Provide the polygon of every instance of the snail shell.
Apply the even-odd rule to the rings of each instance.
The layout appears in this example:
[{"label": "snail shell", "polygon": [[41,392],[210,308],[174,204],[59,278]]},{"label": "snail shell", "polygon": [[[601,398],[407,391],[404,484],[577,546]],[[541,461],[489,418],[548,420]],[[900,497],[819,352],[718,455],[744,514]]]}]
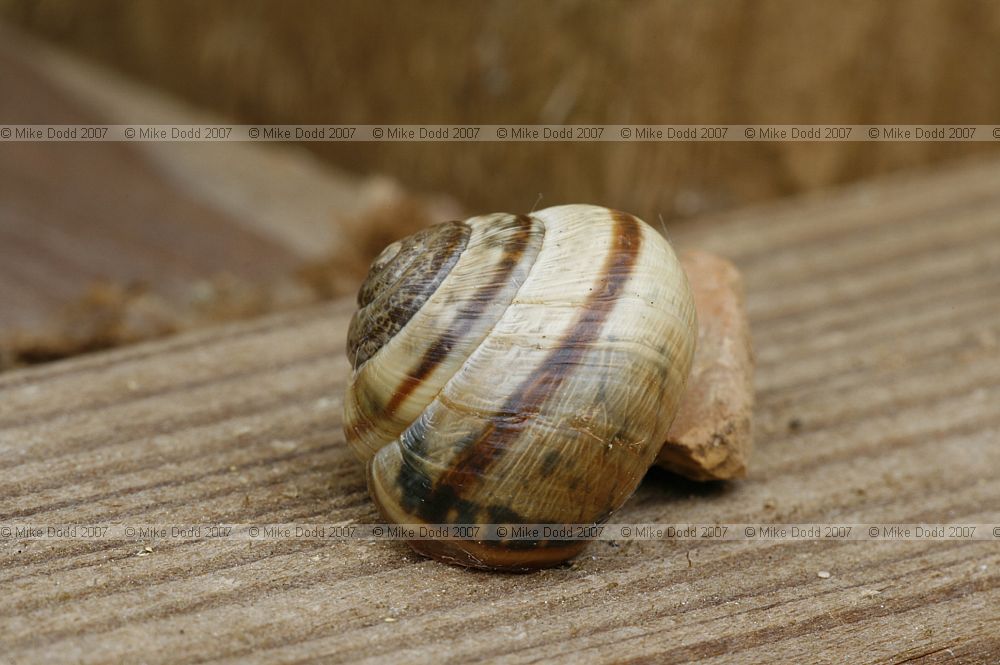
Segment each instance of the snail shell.
[{"label": "snail shell", "polygon": [[[369,492],[386,520],[401,524],[588,524],[605,522],[633,492],[656,457],[678,407],[690,369],[696,337],[695,309],[687,280],[670,245],[635,216],[596,206],[567,204],[526,215],[492,214],[433,226],[387,247],[373,263],[358,296],[359,307],[349,329],[348,352],[353,368],[345,403],[345,438],[367,468]],[[420,553],[454,563],[492,569],[528,569],[558,564],[580,552],[586,541],[424,541],[409,542]]]}]

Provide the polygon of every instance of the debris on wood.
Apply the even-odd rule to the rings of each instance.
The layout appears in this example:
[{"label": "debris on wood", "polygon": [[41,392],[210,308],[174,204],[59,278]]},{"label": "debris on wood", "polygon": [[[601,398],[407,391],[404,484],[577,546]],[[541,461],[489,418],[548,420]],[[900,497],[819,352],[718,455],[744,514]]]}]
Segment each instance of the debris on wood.
[{"label": "debris on wood", "polygon": [[681,255],[681,262],[691,284],[699,325],[698,343],[684,399],[657,460],[659,466],[694,480],[721,480],[745,476],[752,446],[753,372],[754,364],[748,319],[744,307],[742,279],[736,267],[726,259],[704,251],[690,251]]},{"label": "debris on wood", "polygon": [[0,370],[48,362],[96,351],[114,348],[219,323],[246,319],[332,299],[356,292],[371,262],[384,246],[440,219],[438,215],[456,213],[458,208],[439,201],[397,192],[357,217],[338,220],[352,240],[348,244],[343,238],[321,258],[304,260],[289,274],[258,283],[224,272],[192,282],[185,287],[165,290],[156,285],[139,282],[102,281],[91,284],[79,299],[66,304],[45,324],[26,330],[16,330],[0,335]]}]

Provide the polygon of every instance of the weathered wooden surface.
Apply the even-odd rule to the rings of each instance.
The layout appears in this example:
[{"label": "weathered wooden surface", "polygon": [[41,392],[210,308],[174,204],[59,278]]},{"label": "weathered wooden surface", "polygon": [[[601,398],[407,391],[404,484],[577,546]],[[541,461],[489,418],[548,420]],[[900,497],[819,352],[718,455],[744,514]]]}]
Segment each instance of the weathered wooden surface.
[{"label": "weathered wooden surface", "polygon": [[[274,281],[320,255],[343,256],[355,251],[375,229],[353,227],[370,211],[408,198],[391,179],[353,177],[323,164],[297,146],[199,142],[102,143],[6,142],[0,150],[0,352],[7,334],[42,327],[95,281],[140,282],[168,299],[182,300],[195,283],[225,273],[255,285]],[[0,26],[0,124],[18,124],[197,124],[224,122],[105,71],[66,56],[6,26]],[[439,213],[453,207],[448,201],[421,199]]]},{"label": "weathered wooden surface", "polygon": [[[552,661],[610,661],[647,657],[663,662],[996,662],[1000,657],[1000,542],[643,542],[591,545],[573,566],[520,576],[472,572],[417,558],[404,544],[356,542],[0,542],[0,662],[326,662],[370,659]],[[856,188],[835,197],[810,199],[731,216],[673,234],[679,247],[703,246],[732,257],[744,272],[757,356],[756,449],[746,481],[701,486],[654,469],[619,517],[647,522],[1000,522],[1000,164],[994,163]],[[376,520],[360,468],[346,448],[339,427],[346,363],[342,349],[351,304],[344,302],[0,375],[0,522],[364,522]]]}]

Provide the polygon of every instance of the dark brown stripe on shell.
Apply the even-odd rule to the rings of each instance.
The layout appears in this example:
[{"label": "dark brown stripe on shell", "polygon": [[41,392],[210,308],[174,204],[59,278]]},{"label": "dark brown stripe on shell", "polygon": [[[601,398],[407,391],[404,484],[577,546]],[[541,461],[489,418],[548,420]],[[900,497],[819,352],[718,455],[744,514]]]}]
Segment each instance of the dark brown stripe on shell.
[{"label": "dark brown stripe on shell", "polygon": [[471,232],[470,227],[463,222],[454,221],[436,225],[412,235],[387,248],[373,263],[358,295],[359,308],[351,320],[348,335],[347,354],[355,370],[362,365],[398,333],[439,287],[466,248]]},{"label": "dark brown stripe on shell", "polygon": [[455,327],[442,333],[428,346],[416,368],[407,376],[396,390],[385,408],[387,414],[393,414],[403,402],[431,373],[448,355],[456,343],[469,333],[475,323],[483,316],[498,294],[508,282],[514,270],[522,259],[529,245],[534,224],[530,218],[524,215],[518,215],[516,219],[518,227],[512,236],[505,240],[502,257],[496,269],[489,271],[492,278],[475,292],[462,306],[457,314]]},{"label": "dark brown stripe on shell", "polygon": [[632,215],[611,210],[614,221],[614,243],[604,263],[598,285],[588,297],[575,321],[558,346],[550,352],[533,373],[490,419],[490,423],[480,436],[462,449],[449,468],[438,480],[426,498],[413,503],[421,517],[431,523],[445,522],[448,512],[461,497],[480,481],[491,465],[495,463],[522,432],[525,421],[537,414],[545,402],[574,371],[592,343],[598,339],[610,314],[632,275],[641,246],[641,225]]}]

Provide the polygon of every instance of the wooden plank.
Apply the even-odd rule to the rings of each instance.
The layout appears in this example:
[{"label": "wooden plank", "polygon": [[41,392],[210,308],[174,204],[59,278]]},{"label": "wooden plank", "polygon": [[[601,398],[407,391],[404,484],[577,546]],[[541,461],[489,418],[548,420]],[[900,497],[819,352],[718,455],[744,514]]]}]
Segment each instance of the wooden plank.
[{"label": "wooden plank", "polygon": [[[0,544],[0,653],[13,662],[322,662],[400,659],[416,662],[484,660],[570,662],[651,658],[663,662],[996,662],[1000,657],[1000,549],[997,542],[663,542],[595,543],[571,566],[519,576],[473,572],[418,558],[399,542],[72,542],[2,540]],[[756,448],[747,480],[699,485],[654,469],[619,517],[635,522],[1000,522],[1000,189],[1000,164],[987,162],[743,212],[673,231],[678,247],[702,246],[733,258],[744,272],[757,356]],[[344,340],[351,304],[345,301],[10,373],[0,376],[0,522],[368,522],[376,519],[361,469],[343,443],[340,414],[345,376]]]},{"label": "wooden plank", "polygon": [[[245,230],[228,215],[171,183],[138,147],[116,143],[85,143],[26,142],[5,144],[0,161],[0,248],[4,267],[0,279],[0,287],[11,292],[26,289],[39,291],[35,306],[4,307],[2,328],[40,323],[52,310],[51,302],[64,303],[76,298],[87,283],[103,278],[114,280],[146,280],[173,287],[228,268],[238,275],[274,276],[294,264],[295,256],[282,245]],[[0,51],[0,69],[6,94],[0,97],[0,114],[7,123],[101,123],[105,119],[38,72],[5,40]]]},{"label": "wooden plank", "polygon": [[[42,328],[95,282],[140,283],[170,303],[188,301],[197,283],[228,274],[251,286],[270,285],[290,275],[308,261],[328,257],[348,265],[352,255],[369,250],[369,236],[387,232],[370,215],[386,206],[406,204],[436,217],[455,213],[455,205],[446,199],[410,196],[396,183],[383,177],[360,178],[331,168],[296,146],[201,142],[107,143],[7,142],[0,151],[0,353],[11,331]],[[202,124],[226,122],[65,55],[4,25],[0,29],[0,124]],[[406,229],[406,220],[397,220],[390,233]]]}]

